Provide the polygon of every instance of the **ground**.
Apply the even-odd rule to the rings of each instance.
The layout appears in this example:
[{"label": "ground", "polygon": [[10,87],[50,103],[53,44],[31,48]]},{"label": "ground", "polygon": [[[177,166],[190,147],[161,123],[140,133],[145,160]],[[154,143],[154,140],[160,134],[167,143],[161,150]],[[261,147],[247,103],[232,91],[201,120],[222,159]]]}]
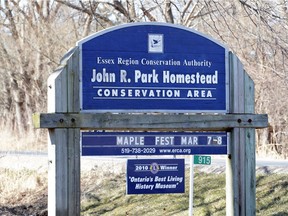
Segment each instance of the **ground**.
[{"label": "ground", "polygon": [[[47,208],[47,191],[48,161],[46,155],[11,155],[3,154],[0,157],[0,215],[8,216],[13,215],[31,215],[35,216],[48,215]],[[114,177],[121,176],[124,180],[120,180],[123,187],[125,187],[125,164],[126,158],[105,158],[107,157],[96,160],[95,158],[88,158],[81,160],[81,174],[82,178],[81,183],[83,192],[82,196],[82,200],[90,199],[88,195],[93,195],[93,190],[96,186],[100,187],[106,179],[110,181]],[[278,173],[288,173],[288,166],[280,167],[262,166],[257,168],[257,173],[263,175]],[[197,166],[198,170],[203,173],[209,173],[220,174],[226,171],[224,165],[215,165],[211,166]],[[126,189],[122,189],[124,192],[120,192],[124,194]]]}]

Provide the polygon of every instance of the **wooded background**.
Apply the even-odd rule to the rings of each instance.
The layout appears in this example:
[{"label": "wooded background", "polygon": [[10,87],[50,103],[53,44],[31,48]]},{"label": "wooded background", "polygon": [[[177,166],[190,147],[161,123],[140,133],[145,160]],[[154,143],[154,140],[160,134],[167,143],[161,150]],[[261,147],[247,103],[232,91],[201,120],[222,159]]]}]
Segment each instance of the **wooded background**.
[{"label": "wooded background", "polygon": [[91,34],[109,27],[125,23],[136,22],[148,22],[152,21],[172,23],[182,25],[196,30],[212,37],[226,45],[238,56],[247,72],[255,82],[256,100],[256,113],[267,113],[269,117],[269,128],[257,131],[257,152],[265,155],[276,154],[284,158],[288,158],[288,74],[287,70],[288,40],[288,25],[287,0],[123,0],[119,1],[113,0],[88,0],[84,1],[72,0],[0,0],[0,111],[0,129],[11,131],[16,136],[24,136],[31,133],[36,138],[41,136],[40,130],[36,131],[32,127],[31,117],[33,112],[46,112],[47,89],[46,84],[48,76],[54,71],[63,55],[81,39]]}]

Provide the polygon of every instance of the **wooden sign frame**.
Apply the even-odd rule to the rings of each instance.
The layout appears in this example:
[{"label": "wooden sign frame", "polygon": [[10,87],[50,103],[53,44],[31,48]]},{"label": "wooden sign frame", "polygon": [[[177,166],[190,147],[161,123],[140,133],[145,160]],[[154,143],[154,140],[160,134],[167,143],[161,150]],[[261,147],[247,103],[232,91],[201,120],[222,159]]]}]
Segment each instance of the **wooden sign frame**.
[{"label": "wooden sign frame", "polygon": [[[80,129],[114,130],[153,131],[194,131],[231,131],[231,145],[227,156],[226,173],[226,215],[255,215],[256,211],[255,149],[255,128],[263,128],[268,126],[268,116],[264,114],[258,115],[254,113],[254,83],[244,70],[242,64],[234,54],[229,53],[230,93],[229,97],[231,114],[202,115],[198,114],[186,115],[160,114],[156,115],[150,114],[121,114],[101,113],[95,114],[80,113],[79,90],[79,47],[75,47],[64,56],[59,67],[48,79],[48,113],[33,114],[34,128],[48,128],[49,133],[48,146],[48,215],[80,215],[80,136]],[[93,119],[93,123],[88,119]]]}]

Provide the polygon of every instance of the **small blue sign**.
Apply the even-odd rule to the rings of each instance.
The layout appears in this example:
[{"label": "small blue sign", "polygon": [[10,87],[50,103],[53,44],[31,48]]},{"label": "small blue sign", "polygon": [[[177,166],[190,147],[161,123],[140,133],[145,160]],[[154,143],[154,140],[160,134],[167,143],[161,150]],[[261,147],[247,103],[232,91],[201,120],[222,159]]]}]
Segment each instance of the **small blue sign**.
[{"label": "small blue sign", "polygon": [[112,155],[116,156],[125,155],[185,155],[208,154],[227,154],[228,132],[81,132],[82,156],[103,156]]},{"label": "small blue sign", "polygon": [[138,159],[134,160],[127,160],[127,194],[153,194],[176,193],[185,193],[185,166],[184,159]]},{"label": "small blue sign", "polygon": [[180,113],[197,112],[228,113],[228,108],[228,52],[226,47],[210,38],[188,28],[176,25],[160,23],[134,23],[111,28],[95,34],[78,42],[80,49],[80,107],[82,112],[176,112]]}]

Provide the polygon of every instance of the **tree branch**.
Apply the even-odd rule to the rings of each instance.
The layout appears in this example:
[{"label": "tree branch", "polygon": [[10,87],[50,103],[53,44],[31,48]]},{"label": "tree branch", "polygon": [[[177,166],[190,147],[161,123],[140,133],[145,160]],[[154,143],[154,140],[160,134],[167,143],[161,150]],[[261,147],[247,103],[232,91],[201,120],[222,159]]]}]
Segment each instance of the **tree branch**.
[{"label": "tree branch", "polygon": [[174,23],[174,19],[171,6],[171,0],[166,0],[165,7],[165,15],[166,21],[170,23]]}]

